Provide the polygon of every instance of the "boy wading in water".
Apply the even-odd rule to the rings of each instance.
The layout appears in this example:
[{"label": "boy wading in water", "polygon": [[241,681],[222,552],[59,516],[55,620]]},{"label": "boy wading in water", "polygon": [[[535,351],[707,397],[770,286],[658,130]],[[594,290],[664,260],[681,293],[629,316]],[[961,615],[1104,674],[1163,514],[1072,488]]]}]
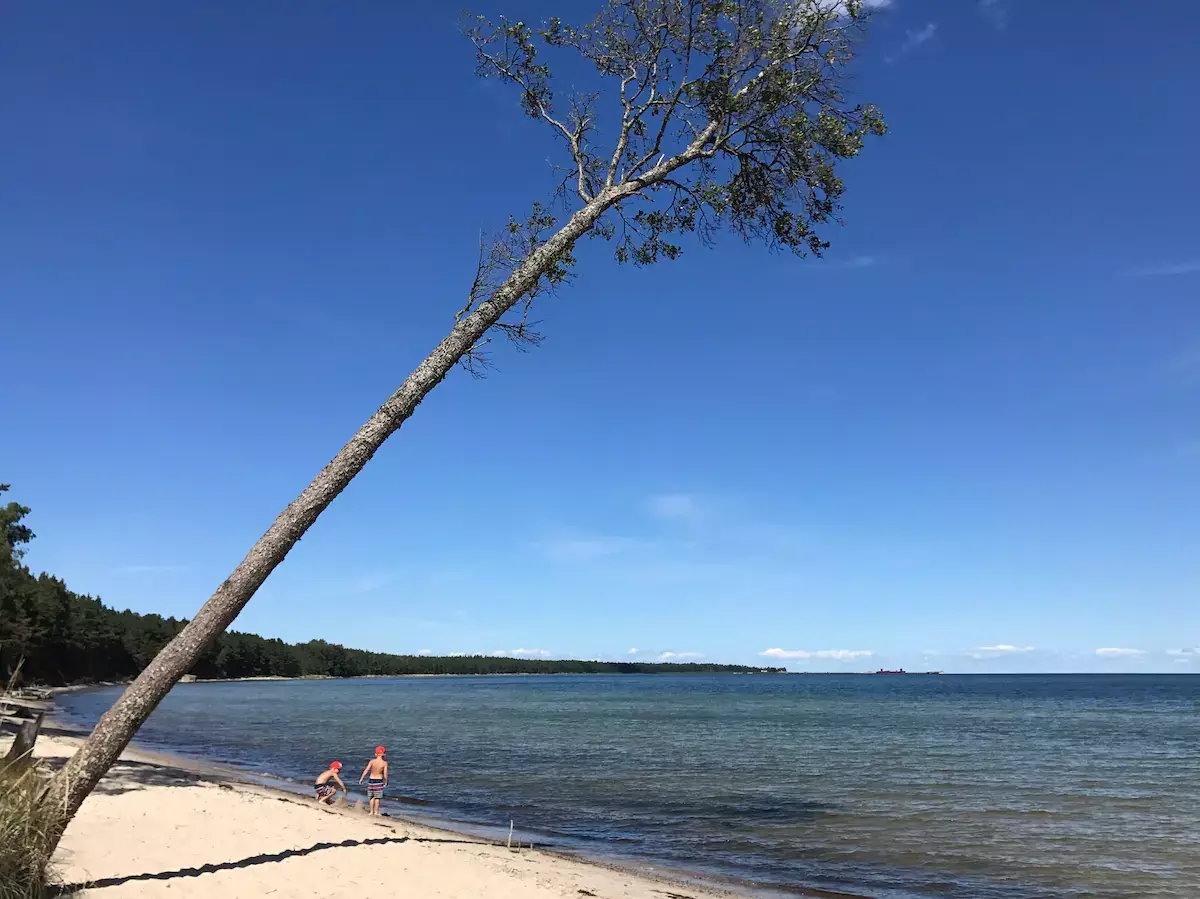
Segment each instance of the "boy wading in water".
[{"label": "boy wading in water", "polygon": [[344,794],[348,791],[338,775],[338,771],[343,767],[339,761],[332,761],[326,770],[317,777],[314,788],[318,803],[332,805],[336,798],[336,793],[339,786]]},{"label": "boy wading in water", "polygon": [[370,814],[374,816],[379,816],[379,803],[388,780],[388,763],[384,758],[386,750],[384,746],[377,746],[375,750],[375,757],[368,762],[360,778],[360,784],[366,779]]}]

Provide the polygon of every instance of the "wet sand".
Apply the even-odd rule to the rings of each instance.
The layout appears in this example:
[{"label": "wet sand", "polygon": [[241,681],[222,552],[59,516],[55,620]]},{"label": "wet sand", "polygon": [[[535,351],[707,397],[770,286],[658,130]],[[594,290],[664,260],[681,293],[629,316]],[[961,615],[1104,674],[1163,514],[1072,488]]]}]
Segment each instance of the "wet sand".
[{"label": "wet sand", "polygon": [[[67,833],[53,862],[57,879],[87,899],[125,899],[168,895],[201,899],[226,899],[231,896],[338,897],[361,899],[404,897],[575,899],[591,896],[606,899],[699,899],[732,894],[534,849],[511,850],[501,844],[395,819],[373,819],[351,808],[322,809],[312,800],[267,787],[241,782],[217,768],[130,749],[86,802]],[[54,730],[38,740],[36,755],[51,765],[62,764],[79,742]],[[0,753],[12,737],[0,738]]]}]

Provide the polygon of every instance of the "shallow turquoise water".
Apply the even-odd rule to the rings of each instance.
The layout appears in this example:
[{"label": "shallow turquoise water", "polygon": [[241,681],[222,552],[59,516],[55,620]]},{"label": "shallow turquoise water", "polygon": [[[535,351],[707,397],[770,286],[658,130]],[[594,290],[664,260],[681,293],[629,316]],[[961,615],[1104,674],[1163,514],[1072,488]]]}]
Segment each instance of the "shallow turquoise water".
[{"label": "shallow turquoise water", "polygon": [[[405,810],[506,828],[511,816],[523,838],[790,888],[816,887],[887,899],[1050,899],[1054,897],[1200,897],[1200,676],[746,676],[718,675],[371,679],[178,685],[140,733],[141,743],[220,760],[307,784],[333,758],[341,759],[352,783],[378,742],[387,744],[392,768],[391,803],[405,796]],[[100,690],[61,698],[67,713],[85,723],[96,720],[118,691]]]}]

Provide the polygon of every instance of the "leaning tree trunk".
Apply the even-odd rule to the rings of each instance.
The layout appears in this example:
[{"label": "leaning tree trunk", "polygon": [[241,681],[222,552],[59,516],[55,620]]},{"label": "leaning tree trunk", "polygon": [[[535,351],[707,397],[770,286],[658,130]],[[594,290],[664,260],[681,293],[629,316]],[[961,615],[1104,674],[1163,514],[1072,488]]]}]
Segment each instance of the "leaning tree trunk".
[{"label": "leaning tree trunk", "polygon": [[77,810],[161,700],[237,616],[266,579],[319,516],[363,468],[388,437],[408,419],[425,396],[442,381],[454,365],[515,304],[535,286],[543,273],[587,231],[619,196],[614,191],[585,205],[552,237],[535,249],[490,298],[464,317],[410,375],[400,388],[378,409],[296,499],[290,503],[229,576],[178,635],[165,646],[101,718],[86,741],[50,784],[44,800],[58,822],[50,852]]},{"label": "leaning tree trunk", "polygon": [[536,287],[541,277],[616,203],[666,179],[675,171],[705,155],[705,147],[716,132],[717,123],[709,123],[682,152],[661,162],[641,175],[605,189],[590,199],[548,240],[533,250],[491,297],[458,322],[449,333],[277,519],[188,624],[155,657],[98,722],[89,737],[51,783],[43,800],[56,821],[47,852],[52,853],[71,819],[156,706],[243,609],[259,587],[325,509],[355,477],[387,439],[411,416],[420,402],[508,310]]}]

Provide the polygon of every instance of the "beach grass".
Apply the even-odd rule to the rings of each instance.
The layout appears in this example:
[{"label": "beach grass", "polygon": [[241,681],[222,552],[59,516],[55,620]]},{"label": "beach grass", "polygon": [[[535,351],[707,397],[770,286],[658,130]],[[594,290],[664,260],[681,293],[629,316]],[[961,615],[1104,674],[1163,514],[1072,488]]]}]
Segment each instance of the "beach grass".
[{"label": "beach grass", "polygon": [[48,864],[48,837],[51,822],[48,810],[38,800],[45,782],[36,766],[4,766],[0,761],[0,899],[42,899],[46,894],[51,874]]}]

